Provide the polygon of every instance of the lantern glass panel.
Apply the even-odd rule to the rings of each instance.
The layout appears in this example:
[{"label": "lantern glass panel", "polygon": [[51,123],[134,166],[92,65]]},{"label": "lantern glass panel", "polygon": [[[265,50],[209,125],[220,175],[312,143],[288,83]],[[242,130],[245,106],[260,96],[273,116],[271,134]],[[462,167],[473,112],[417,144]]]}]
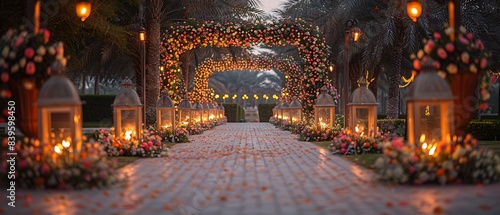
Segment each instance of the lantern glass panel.
[{"label": "lantern glass panel", "polygon": [[190,115],[189,117],[190,111],[191,110],[184,110],[180,109],[179,112],[179,117],[180,125],[188,125],[190,121]]},{"label": "lantern glass panel", "polygon": [[201,121],[202,113],[201,115],[201,110],[193,110],[193,118],[195,123],[200,123]]},{"label": "lantern glass panel", "polygon": [[369,109],[367,108],[356,108],[355,114],[356,126],[358,127],[358,131],[356,132],[364,132],[366,135],[368,132],[368,123]]},{"label": "lantern glass panel", "polygon": [[122,110],[121,113],[121,130],[122,134],[119,135],[122,136],[126,136],[126,132],[129,132],[129,135],[136,136],[137,136],[136,131],[137,130],[136,125],[136,121],[138,116],[136,111],[134,110]]},{"label": "lantern glass panel", "polygon": [[290,114],[290,115],[292,122],[300,122],[301,120],[301,109],[291,109],[289,110]]},{"label": "lantern glass panel", "polygon": [[62,143],[63,140],[68,140],[71,136],[72,125],[69,123],[72,122],[71,118],[71,114],[67,112],[52,112],[50,115],[50,119],[51,137],[53,137],[52,141],[55,141],[56,145],[58,143]]},{"label": "lantern glass panel", "polygon": [[419,116],[421,117],[416,118],[416,122],[420,129],[420,135],[416,136],[418,137],[422,134],[425,134],[427,140],[432,140],[439,141],[442,139],[441,132],[441,116],[441,112],[440,107],[436,105],[430,106],[422,105],[418,107]]},{"label": "lantern glass panel", "polygon": [[332,125],[332,121],[331,120],[332,116],[330,114],[331,112],[330,107],[319,107],[317,106],[316,108],[318,112],[318,124],[321,126],[330,126]]},{"label": "lantern glass panel", "polygon": [[160,122],[162,127],[165,128],[169,129],[173,126],[172,123],[172,117],[173,119],[172,111],[168,110],[162,110],[164,111],[160,111],[161,118],[161,122]]}]

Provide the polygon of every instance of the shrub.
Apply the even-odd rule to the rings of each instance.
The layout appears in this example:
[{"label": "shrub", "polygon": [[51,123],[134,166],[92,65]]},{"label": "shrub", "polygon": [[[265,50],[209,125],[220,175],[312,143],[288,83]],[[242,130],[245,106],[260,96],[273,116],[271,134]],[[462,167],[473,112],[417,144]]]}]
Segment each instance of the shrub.
[{"label": "shrub", "polygon": [[471,134],[476,138],[480,140],[496,140],[500,139],[500,121],[473,121],[469,123],[465,129],[465,132]]},{"label": "shrub", "polygon": [[277,105],[275,104],[259,104],[258,107],[259,117],[259,121],[262,122],[269,122],[269,120],[273,115],[272,109]]},{"label": "shrub", "polygon": [[245,112],[242,107],[238,104],[223,104],[223,105],[225,109],[225,116],[227,117],[227,121],[230,122],[240,122],[240,119],[245,119]]}]

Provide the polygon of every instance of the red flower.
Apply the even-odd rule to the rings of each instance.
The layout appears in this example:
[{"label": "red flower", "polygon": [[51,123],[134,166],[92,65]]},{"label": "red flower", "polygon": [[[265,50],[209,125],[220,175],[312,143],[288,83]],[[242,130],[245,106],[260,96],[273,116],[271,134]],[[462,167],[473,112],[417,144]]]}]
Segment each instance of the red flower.
[{"label": "red flower", "polygon": [[33,57],[35,53],[34,49],[30,47],[28,47],[27,49],[26,47],[24,54],[27,59],[29,59],[33,58]]},{"label": "red flower", "polygon": [[485,110],[489,107],[488,103],[483,103],[479,105],[479,110]]},{"label": "red flower", "polygon": [[32,75],[34,74],[36,70],[34,62],[28,62],[26,65],[26,66],[25,70],[27,75]]},{"label": "red flower", "polygon": [[452,52],[454,51],[454,45],[453,44],[449,42],[449,43],[446,44],[445,47],[446,50],[451,53]]},{"label": "red flower", "polygon": [[1,77],[2,82],[7,83],[9,79],[9,77],[8,73],[3,73],[2,72]]}]

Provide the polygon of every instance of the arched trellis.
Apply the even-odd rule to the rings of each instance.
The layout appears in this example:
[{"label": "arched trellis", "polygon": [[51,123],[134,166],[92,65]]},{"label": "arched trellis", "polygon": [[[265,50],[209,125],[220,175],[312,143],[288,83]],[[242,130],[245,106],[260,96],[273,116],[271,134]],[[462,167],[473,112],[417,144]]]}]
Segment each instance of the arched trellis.
[{"label": "arched trellis", "polygon": [[263,21],[242,22],[238,23],[232,22],[200,21],[191,19],[181,23],[177,23],[169,26],[164,34],[162,38],[162,50],[165,73],[161,73],[164,86],[174,100],[180,100],[179,87],[173,80],[177,80],[180,74],[180,56],[183,52],[197,48],[210,46],[220,48],[234,46],[245,47],[256,46],[264,44],[268,46],[280,46],[291,45],[296,47],[299,55],[304,61],[304,72],[300,79],[302,86],[302,100],[305,116],[312,119],[313,113],[313,106],[320,89],[324,84],[329,82],[326,72],[328,57],[330,53],[323,36],[319,29],[300,19],[291,20],[284,20],[275,22]]},{"label": "arched trellis", "polygon": [[291,57],[280,57],[273,55],[264,54],[262,55],[256,55],[242,56],[234,59],[232,55],[225,55],[220,60],[216,61],[212,59],[208,59],[201,63],[196,69],[195,83],[193,91],[189,94],[189,98],[194,101],[208,101],[212,100],[211,94],[212,90],[209,89],[208,81],[211,75],[215,72],[222,72],[236,70],[252,70],[257,71],[276,70],[284,74],[286,80],[283,87],[286,87],[286,95],[281,97],[287,100],[294,97],[302,98],[301,93],[302,91],[300,82],[300,78],[302,75],[302,69],[298,62]]}]

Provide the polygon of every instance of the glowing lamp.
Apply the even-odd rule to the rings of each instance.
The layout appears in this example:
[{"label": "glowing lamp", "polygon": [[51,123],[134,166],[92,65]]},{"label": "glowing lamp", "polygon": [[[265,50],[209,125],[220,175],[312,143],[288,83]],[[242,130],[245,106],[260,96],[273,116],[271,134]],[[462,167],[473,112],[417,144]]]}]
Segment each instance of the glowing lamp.
[{"label": "glowing lamp", "polygon": [[40,90],[37,103],[38,115],[38,124],[39,138],[42,143],[47,143],[55,146],[66,141],[65,145],[71,142],[73,147],[73,152],[75,155],[79,155],[82,143],[82,103],[79,95],[75,87],[71,81],[61,74],[59,74],[63,71],[62,65],[57,65],[61,67],[54,66],[52,71],[57,71],[54,75],[45,82]]},{"label": "glowing lamp", "polygon": [[80,17],[82,22],[86,20],[90,15],[91,11],[91,5],[90,0],[79,0],[76,4],[76,13],[78,17]]},{"label": "glowing lamp", "polygon": [[325,85],[320,89],[320,93],[321,92],[317,98],[316,103],[314,106],[315,122],[316,126],[329,126],[333,127],[335,118],[335,103],[332,96],[331,96],[327,93],[327,89]]},{"label": "glowing lamp", "polygon": [[292,125],[293,124],[297,124],[301,122],[302,118],[302,106],[298,99],[296,98],[294,98],[290,104],[288,110]]},{"label": "glowing lamp", "polygon": [[413,23],[414,21],[415,23],[420,16],[422,12],[422,4],[418,1],[420,0],[409,0],[407,4],[407,12],[408,16],[412,19]]},{"label": "glowing lamp", "polygon": [[378,104],[374,95],[368,88],[368,84],[364,78],[361,78],[360,82],[360,87],[354,90],[351,96],[351,100],[348,105],[350,114],[349,117],[349,126],[351,131],[354,131],[360,134],[364,134],[373,137],[376,133],[377,125],[376,127],[377,117],[377,106]]},{"label": "glowing lamp", "polygon": [[125,137],[125,132],[130,131],[130,135],[133,137],[139,137],[142,133],[141,125],[142,123],[142,105],[140,101],[139,97],[136,91],[132,89],[132,81],[127,77],[121,82],[122,86],[120,92],[116,96],[113,104],[114,118],[114,123],[116,135],[120,137]]},{"label": "glowing lamp", "polygon": [[183,100],[182,99],[178,106],[179,114],[179,125],[184,126],[186,126],[192,123],[191,118],[192,120],[192,106],[187,96],[185,96]]},{"label": "glowing lamp", "polygon": [[[427,145],[436,142],[447,142],[453,134],[454,130],[453,100],[454,98],[447,82],[436,73],[434,64],[432,60],[427,58],[422,63],[422,72],[416,77],[414,82],[410,87],[407,99],[407,115],[408,141],[413,144],[425,141]],[[430,114],[426,115],[427,110]]]},{"label": "glowing lamp", "polygon": [[175,128],[175,109],[174,104],[170,97],[166,94],[162,96],[161,96],[159,100],[158,101],[156,110],[157,124],[160,127],[157,129],[162,129],[169,130],[173,132]]}]

